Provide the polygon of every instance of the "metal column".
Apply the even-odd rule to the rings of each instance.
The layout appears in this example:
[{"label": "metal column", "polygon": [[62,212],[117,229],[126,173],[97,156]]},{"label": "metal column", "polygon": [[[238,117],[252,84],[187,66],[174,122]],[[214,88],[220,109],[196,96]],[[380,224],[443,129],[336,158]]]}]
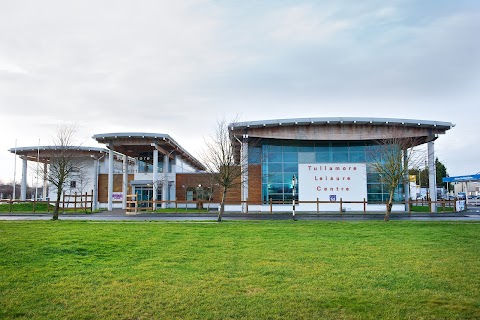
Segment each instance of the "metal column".
[{"label": "metal column", "polygon": [[122,208],[125,209],[126,209],[127,200],[128,184],[128,160],[126,155],[123,155],[123,175],[122,194]]},{"label": "metal column", "polygon": [[429,179],[429,188],[430,200],[432,201],[431,206],[431,212],[436,212],[436,206],[435,202],[437,201],[436,196],[437,196],[436,185],[436,169],[435,164],[434,147],[434,143],[435,142],[432,141],[428,142],[428,157]]},{"label": "metal column", "polygon": [[113,176],[114,156],[114,151],[111,149],[109,149],[109,157],[108,176],[108,211],[112,211],[113,207]]},{"label": "metal column", "polygon": [[43,171],[43,191],[42,193],[44,202],[47,199],[48,195],[47,195],[48,177],[48,167],[47,163],[44,163],[43,166],[44,166]]},{"label": "metal column", "polygon": [[[164,159],[163,164],[163,173],[164,177],[162,185],[162,199],[163,201],[167,201],[168,199],[168,187],[169,173],[169,155],[164,155],[163,158]],[[162,201],[162,208],[167,208],[167,202],[163,202]]]},{"label": "metal column", "polygon": [[93,206],[92,210],[97,210],[98,208],[98,183],[99,163],[99,159],[95,158],[94,159],[94,167],[93,186],[93,200],[92,198]]},{"label": "metal column", "polygon": [[404,173],[404,184],[405,206],[405,211],[409,212],[409,205],[408,201],[410,201],[410,187],[408,165],[408,149],[404,150],[403,151],[403,164],[405,172]]},{"label": "metal column", "polygon": [[175,185],[176,185],[176,181],[177,165],[179,160],[179,156],[175,153],[173,153],[173,157],[174,157],[173,161],[174,161],[171,167],[172,175],[171,179],[173,184],[172,185],[173,187],[171,193],[171,197],[170,199],[176,200],[177,197]]},{"label": "metal column", "polygon": [[27,181],[27,159],[26,158],[22,159],[23,162],[22,167],[22,171],[21,190],[21,195],[20,199],[21,201],[25,201],[26,199]]},{"label": "metal column", "polygon": [[157,202],[158,182],[158,150],[155,148],[153,151],[153,176],[152,180],[153,190],[153,210],[156,210],[157,206],[155,202],[156,200]]}]

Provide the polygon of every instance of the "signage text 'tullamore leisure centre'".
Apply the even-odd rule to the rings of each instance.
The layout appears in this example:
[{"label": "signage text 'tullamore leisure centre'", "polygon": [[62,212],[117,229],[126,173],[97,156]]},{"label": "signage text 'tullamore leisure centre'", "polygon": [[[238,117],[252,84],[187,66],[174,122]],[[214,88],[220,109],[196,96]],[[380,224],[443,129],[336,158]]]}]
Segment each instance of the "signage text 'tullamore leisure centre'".
[{"label": "signage text 'tullamore leisure centre'", "polygon": [[340,201],[340,199],[347,201],[363,201],[367,196],[366,163],[318,163],[314,164],[299,164],[299,201],[315,201],[317,198],[321,201]]}]

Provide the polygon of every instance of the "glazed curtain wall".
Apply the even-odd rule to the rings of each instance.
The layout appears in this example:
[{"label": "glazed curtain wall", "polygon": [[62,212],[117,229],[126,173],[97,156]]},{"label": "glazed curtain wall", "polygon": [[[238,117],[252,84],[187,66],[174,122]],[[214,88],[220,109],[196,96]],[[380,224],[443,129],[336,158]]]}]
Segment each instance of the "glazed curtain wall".
[{"label": "glazed curtain wall", "polygon": [[[375,147],[373,143],[354,141],[312,141],[272,140],[264,139],[258,143],[249,147],[249,163],[262,163],[262,197],[263,201],[274,200],[287,201],[291,201],[293,188],[292,179],[294,175],[298,178],[298,163],[367,163],[367,197],[369,202],[382,201],[386,201],[388,197],[387,189],[383,183],[380,175],[372,170],[372,167],[368,165],[371,152]],[[399,186],[395,194],[396,201],[403,200],[403,187]],[[301,193],[301,181],[299,181],[297,186]],[[295,197],[298,199],[298,191]]]}]

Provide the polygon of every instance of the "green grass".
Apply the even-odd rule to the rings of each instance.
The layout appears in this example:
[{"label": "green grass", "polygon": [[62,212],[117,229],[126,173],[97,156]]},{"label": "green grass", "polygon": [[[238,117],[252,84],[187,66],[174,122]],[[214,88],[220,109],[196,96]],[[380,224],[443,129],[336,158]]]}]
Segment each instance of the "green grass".
[{"label": "green grass", "polygon": [[0,319],[354,319],[480,319],[480,224],[453,222],[322,222],[282,221],[202,223],[188,222],[104,222],[0,222]]},{"label": "green grass", "polygon": [[[411,208],[411,212],[426,212],[424,213],[430,212],[430,206],[428,205],[422,206],[418,206],[412,205]],[[454,208],[452,207],[446,207],[438,206],[436,209],[437,213],[442,212],[454,212]]]},{"label": "green grass", "polygon": [[[34,212],[39,213],[53,212],[55,206],[48,203],[48,209],[46,202],[39,202],[35,203],[35,211],[33,202],[24,202],[22,203],[15,203],[11,205],[9,204],[0,204],[0,212],[26,212],[30,213]],[[74,208],[70,208],[63,210],[61,207],[60,210],[62,213],[63,211],[71,213],[75,212],[80,213],[91,213],[91,209],[83,210],[77,207],[76,211]]]},{"label": "green grass", "polygon": [[[0,212],[33,212],[33,207],[34,203],[32,202],[25,202],[21,203],[15,203],[11,205],[9,204],[0,204]],[[47,212],[47,203],[45,202],[37,202],[39,203],[35,203],[35,211],[38,212]],[[49,205],[49,212],[53,211],[54,207],[55,206]]]},{"label": "green grass", "polygon": [[187,208],[179,206],[176,208],[170,208],[158,209],[154,211],[150,211],[150,212],[161,213],[214,213],[219,212],[214,208],[207,209],[206,207],[202,209],[192,208]]}]

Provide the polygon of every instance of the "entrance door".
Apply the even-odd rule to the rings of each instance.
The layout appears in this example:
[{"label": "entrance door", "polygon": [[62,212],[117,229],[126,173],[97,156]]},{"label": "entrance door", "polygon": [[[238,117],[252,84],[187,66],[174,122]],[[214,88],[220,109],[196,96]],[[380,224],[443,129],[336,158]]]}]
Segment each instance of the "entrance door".
[{"label": "entrance door", "polygon": [[[153,207],[153,188],[150,186],[136,186],[135,189],[135,195],[136,193],[139,208],[147,208],[152,209]],[[161,194],[161,189],[160,187],[157,193],[157,200],[161,200],[162,192]]]},{"label": "entrance door", "polygon": [[144,186],[146,187],[141,186],[143,187],[136,187],[135,189],[135,193],[137,197],[138,205],[141,208],[152,208],[153,190],[151,187]]}]

